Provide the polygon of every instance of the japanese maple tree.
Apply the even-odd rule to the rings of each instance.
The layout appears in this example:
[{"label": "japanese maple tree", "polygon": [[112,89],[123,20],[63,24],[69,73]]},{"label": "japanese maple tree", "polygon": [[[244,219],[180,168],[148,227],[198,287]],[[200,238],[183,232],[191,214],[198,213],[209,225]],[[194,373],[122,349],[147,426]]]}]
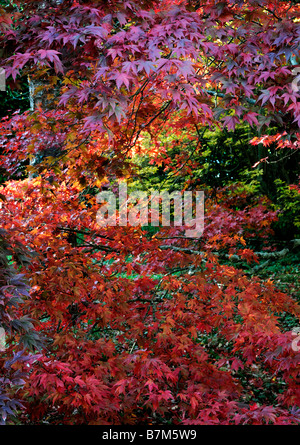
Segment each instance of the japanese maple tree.
[{"label": "japanese maple tree", "polygon": [[[2,60],[9,84],[13,87],[21,76],[28,75],[32,92],[32,109],[3,119],[1,123],[1,167],[6,170],[7,181],[1,189],[1,229],[8,233],[11,246],[22,245],[31,253],[30,262],[19,266],[21,274],[11,286],[19,287],[25,279],[30,287],[16,302],[13,290],[4,294],[18,319],[27,321],[16,325],[28,332],[29,340],[23,345],[39,355],[25,357],[31,362],[30,371],[18,382],[15,397],[23,401],[16,422],[24,423],[107,424],[165,423],[184,424],[288,424],[300,422],[299,352],[293,348],[293,334],[282,330],[279,319],[281,313],[288,313],[299,320],[300,307],[293,297],[278,291],[271,280],[265,281],[223,260],[233,255],[255,267],[260,258],[248,245],[254,236],[266,243],[277,216],[266,197],[250,198],[239,184],[218,191],[216,196],[207,196],[204,234],[200,239],[184,237],[184,227],[164,227],[152,235],[139,225],[98,227],[96,217],[99,206],[95,194],[104,189],[115,190],[119,180],[131,181],[137,177],[136,156],[149,155],[151,165],[161,166],[176,178],[181,175],[184,189],[193,187],[193,171],[198,167],[190,154],[202,149],[202,131],[217,126],[233,131],[238,124],[245,123],[258,129],[253,144],[273,142],[292,151],[298,150],[300,117],[299,94],[295,87],[295,70],[299,65],[300,29],[300,8],[292,2],[275,0],[221,1],[42,1],[28,1],[3,6],[0,17]],[[159,140],[163,129],[174,136],[173,141],[183,150],[173,159]],[[8,409],[1,409],[3,422],[19,406],[14,402]],[[11,362],[8,356],[1,356],[1,379]],[[267,134],[270,124],[280,129],[275,136]],[[263,394],[260,404],[254,398],[258,390]],[[12,352],[16,341],[11,337],[9,343]],[[24,167],[29,175],[24,180]]]}]

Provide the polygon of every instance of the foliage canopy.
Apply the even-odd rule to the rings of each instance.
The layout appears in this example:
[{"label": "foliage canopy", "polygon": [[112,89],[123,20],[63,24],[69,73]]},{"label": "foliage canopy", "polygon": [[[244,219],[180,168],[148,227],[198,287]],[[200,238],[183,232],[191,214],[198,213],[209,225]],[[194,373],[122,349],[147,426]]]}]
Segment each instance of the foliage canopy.
[{"label": "foliage canopy", "polygon": [[[296,296],[258,271],[265,270],[262,261],[282,258],[286,253],[274,247],[274,227],[280,233],[288,220],[294,236],[300,231],[297,217],[300,108],[295,69],[299,68],[300,8],[295,2],[274,0],[142,1],[15,0],[1,3],[0,18],[2,62],[12,92],[20,80],[29,77],[33,108],[6,115],[1,122],[1,168],[6,181],[0,189],[0,321],[7,330],[7,348],[1,355],[0,415],[3,422],[66,424],[296,424],[300,421],[299,359],[292,328],[299,326],[300,307]],[[162,227],[157,230],[139,226],[98,227],[96,217],[99,206],[96,198],[97,190],[114,190],[119,179],[125,179],[132,189],[205,190],[205,229],[201,239],[184,238],[184,227]],[[16,255],[24,249],[23,261]]]}]

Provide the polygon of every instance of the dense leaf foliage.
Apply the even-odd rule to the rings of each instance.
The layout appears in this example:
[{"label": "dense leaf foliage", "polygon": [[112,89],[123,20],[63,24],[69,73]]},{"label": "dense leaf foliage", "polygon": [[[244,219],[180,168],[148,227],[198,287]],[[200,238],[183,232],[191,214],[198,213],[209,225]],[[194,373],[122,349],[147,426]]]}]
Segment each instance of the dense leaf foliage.
[{"label": "dense leaf foliage", "polygon": [[[258,171],[277,157],[299,156],[300,95],[295,89],[295,67],[299,66],[300,28],[300,7],[291,2],[262,0],[193,2],[187,1],[26,1],[3,6],[0,17],[3,64],[11,88],[20,76],[29,76],[33,108],[1,120],[1,165],[8,181],[0,188],[0,215],[3,238],[9,233],[9,253],[3,247],[3,305],[0,321],[10,333],[11,323],[22,337],[8,336],[8,347],[1,357],[2,368],[11,369],[1,401],[2,417],[16,423],[84,424],[296,424],[300,421],[299,356],[291,330],[283,329],[282,318],[288,315],[299,324],[300,306],[294,296],[283,292],[269,279],[261,279],[256,272],[264,255],[278,255],[269,242],[280,216],[268,197],[242,181],[245,168],[243,151]],[[136,187],[176,190],[206,189],[204,236],[192,240],[184,236],[185,226],[161,227],[154,231],[140,225],[99,227],[96,217],[99,206],[95,195],[101,190],[116,191],[119,179],[126,180],[133,191]],[[217,163],[227,166],[229,150],[206,139],[205,132],[212,134],[223,129],[239,138],[238,130],[248,128],[247,148],[235,144],[229,170],[243,164],[237,176],[218,171]],[[19,265],[21,276],[8,276],[6,260],[23,247],[31,253],[30,261]],[[141,169],[144,165],[161,176],[143,181]],[[9,355],[23,346],[40,355]],[[213,145],[216,150],[214,168],[207,167]],[[289,178],[276,177],[280,181],[297,177],[294,170]],[[21,367],[30,360],[26,376]],[[260,148],[272,146],[272,150],[265,153]],[[31,289],[24,290],[25,280]]]},{"label": "dense leaf foliage", "polygon": [[16,409],[22,407],[19,399],[17,393],[26,383],[24,379],[28,377],[30,365],[34,362],[37,357],[32,354],[26,353],[26,349],[39,348],[41,344],[40,340],[29,317],[25,315],[21,316],[18,310],[23,303],[24,305],[24,299],[29,298],[29,288],[24,281],[24,275],[16,272],[12,264],[15,262],[23,265],[29,258],[17,237],[11,238],[7,232],[1,229],[0,234],[0,324],[3,331],[1,331],[0,390],[0,424],[4,424],[7,418],[15,414]]}]

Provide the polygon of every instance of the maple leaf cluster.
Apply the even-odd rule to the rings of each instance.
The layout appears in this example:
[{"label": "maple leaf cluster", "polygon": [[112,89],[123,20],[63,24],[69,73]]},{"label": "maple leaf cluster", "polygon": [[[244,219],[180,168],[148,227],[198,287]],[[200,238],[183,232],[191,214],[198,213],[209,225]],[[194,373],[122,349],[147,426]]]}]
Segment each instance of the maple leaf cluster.
[{"label": "maple leaf cluster", "polygon": [[[152,163],[163,167],[172,174],[192,175],[197,166],[182,153],[172,158],[157,141],[165,124],[178,138],[175,144],[201,151],[200,127],[222,126],[234,130],[241,122],[257,127],[261,133],[251,144],[278,142],[278,148],[298,149],[300,120],[299,94],[292,89],[293,70],[299,63],[300,9],[289,2],[263,0],[190,2],[130,0],[86,3],[72,0],[36,2],[28,0],[3,9],[0,18],[1,42],[7,79],[12,86],[20,75],[29,75],[33,86],[39,85],[45,99],[25,113],[8,116],[1,121],[1,166],[8,180],[0,189],[3,200],[0,207],[1,229],[8,233],[13,253],[20,244],[31,254],[30,261],[19,265],[22,275],[0,284],[1,323],[15,318],[15,329],[26,334],[19,340],[34,355],[9,357],[17,342],[10,335],[6,355],[1,356],[1,378],[5,384],[4,369],[15,369],[18,377],[24,363],[30,362],[30,369],[16,381],[8,376],[11,394],[0,393],[3,421],[16,412],[20,423],[81,424],[154,424],[170,422],[177,424],[294,424],[299,422],[299,352],[294,350],[292,332],[283,332],[279,322],[280,314],[288,313],[300,320],[300,308],[293,297],[278,291],[271,281],[264,281],[222,260],[235,255],[251,264],[259,261],[249,244],[254,237],[267,242],[277,215],[265,198],[260,197],[250,202],[237,185],[219,190],[216,199],[207,199],[203,238],[190,240],[184,237],[184,227],[163,228],[151,236],[143,227],[98,227],[96,217],[99,207],[96,191],[115,188],[118,180],[135,178],[134,154],[148,151]],[[265,382],[274,387],[275,394],[266,394],[262,404],[255,402],[254,392],[265,390]],[[267,135],[267,129],[273,123],[281,128],[276,136]],[[183,141],[183,129],[194,130],[188,142]],[[147,151],[143,139],[147,132],[152,142]]]}]

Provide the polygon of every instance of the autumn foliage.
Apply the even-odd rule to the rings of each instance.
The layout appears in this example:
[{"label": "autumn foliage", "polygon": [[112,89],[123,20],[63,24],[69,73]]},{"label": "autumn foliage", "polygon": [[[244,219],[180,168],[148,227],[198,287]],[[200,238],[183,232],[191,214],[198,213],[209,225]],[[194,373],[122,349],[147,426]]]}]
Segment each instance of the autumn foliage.
[{"label": "autumn foliage", "polygon": [[[256,241],[260,251],[270,251],[269,241],[277,214],[266,196],[250,193],[242,183],[211,190],[192,175],[199,166],[192,155],[203,150],[202,131],[216,127],[233,131],[240,124],[258,128],[252,146],[276,144],[276,149],[298,150],[300,118],[299,93],[293,89],[294,68],[299,66],[300,7],[293,2],[275,0],[219,1],[50,1],[27,1],[2,6],[0,18],[2,57],[9,85],[17,87],[19,75],[29,74],[36,102],[31,110],[6,116],[1,122],[1,168],[7,180],[0,189],[0,323],[7,329],[7,348],[0,356],[0,416],[9,423],[92,424],[298,424],[300,419],[299,352],[292,347],[293,333],[282,329],[279,317],[287,313],[300,320],[300,307],[295,298],[278,290],[272,280],[262,280],[255,272],[261,260],[253,246]],[[205,228],[202,238],[186,239],[183,227],[163,227],[154,233],[143,227],[120,226],[100,228],[95,218],[99,207],[95,194],[104,188],[114,190],[119,180],[142,182],[135,160],[140,155],[179,182],[183,189],[205,189]],[[252,268],[246,270],[227,261],[233,257]],[[161,133],[170,135],[169,148],[162,143]],[[272,126],[277,128],[275,136],[267,131]]]}]

